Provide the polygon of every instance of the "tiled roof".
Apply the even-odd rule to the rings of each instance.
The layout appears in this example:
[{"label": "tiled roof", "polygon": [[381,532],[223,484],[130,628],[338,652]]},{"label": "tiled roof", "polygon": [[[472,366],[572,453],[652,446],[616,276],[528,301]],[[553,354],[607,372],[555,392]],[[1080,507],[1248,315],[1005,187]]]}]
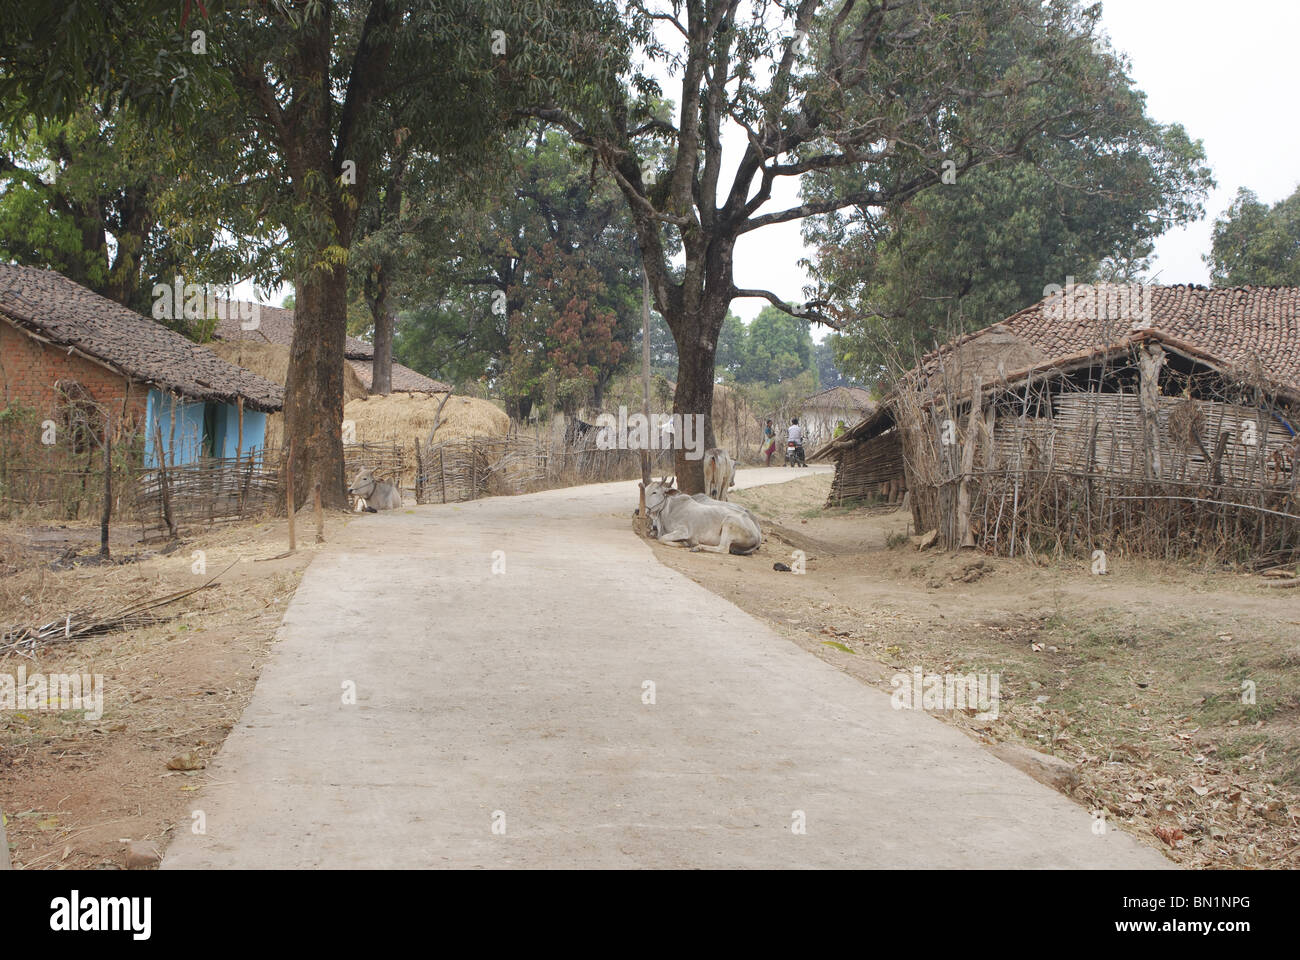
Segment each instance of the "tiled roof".
[{"label": "tiled roof", "polygon": [[232,402],[240,395],[250,409],[264,412],[277,411],[284,405],[282,387],[230,363],[187,338],[55,272],[32,267],[0,264],[0,313],[22,329],[57,346],[73,348],[107,365],[134,380],[150,383],[192,399]]},{"label": "tiled roof", "polygon": [[[397,392],[408,392],[429,393],[448,392],[452,389],[442,382],[435,380],[401,364],[394,362],[391,366],[392,391]],[[347,361],[352,367],[367,390],[371,389],[373,378],[373,358],[366,359],[351,359]]]},{"label": "tiled roof", "polygon": [[[1068,295],[1048,298],[988,328],[959,338],[943,348],[975,346],[982,340],[1004,339],[1005,352],[1018,355],[1015,362],[1004,362],[1005,372],[1023,368],[1049,369],[1066,359],[1091,352],[1103,353],[1128,343],[1145,339],[1164,340],[1222,368],[1244,372],[1256,369],[1272,384],[1300,393],[1300,287],[1213,288],[1180,286],[1098,287],[1097,307],[1085,299],[1089,291],[1080,287],[1073,308]],[[929,367],[937,354],[926,357]]]},{"label": "tiled roof", "polygon": [[[258,304],[258,327],[252,330],[242,330],[239,311],[240,301],[219,301],[217,307],[218,318],[214,333],[215,338],[230,341],[245,339],[291,346],[294,322],[294,310]],[[345,342],[345,356],[350,359],[373,359],[373,346],[355,337],[347,336]]]},{"label": "tiled roof", "polygon": [[[218,305],[218,315],[227,318],[218,320],[214,335],[223,340],[250,339],[290,346],[293,342],[294,310],[259,305],[257,330],[242,330],[238,302],[225,301]],[[451,387],[394,361],[392,365],[392,390],[400,392],[449,392]],[[371,387],[372,377],[373,345],[355,337],[347,336],[345,343],[345,356],[368,391]]]},{"label": "tiled roof", "polygon": [[[1139,289],[1103,286],[1090,304],[1086,287],[1075,288],[1073,306],[1068,293],[1049,297],[996,324],[953,340],[924,357],[922,367],[933,377],[941,359],[956,356],[955,386],[959,392],[972,390],[975,372],[982,374],[985,391],[998,377],[1013,382],[1029,375],[1122,352],[1145,340],[1166,344],[1228,374],[1247,378],[1257,371],[1267,385],[1292,399],[1300,400],[1300,287],[1254,287],[1218,288],[1149,285]],[[857,438],[873,436],[892,425],[893,417],[888,398],[840,438],[815,451],[808,460],[829,457]]]}]

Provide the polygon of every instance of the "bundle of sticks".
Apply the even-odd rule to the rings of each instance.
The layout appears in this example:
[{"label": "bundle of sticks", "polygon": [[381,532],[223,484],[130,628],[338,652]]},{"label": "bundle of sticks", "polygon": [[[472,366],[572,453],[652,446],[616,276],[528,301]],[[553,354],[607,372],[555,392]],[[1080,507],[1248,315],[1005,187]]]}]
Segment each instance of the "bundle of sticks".
[{"label": "bundle of sticks", "polygon": [[39,647],[50,644],[69,642],[120,630],[150,625],[170,619],[170,615],[159,615],[156,610],[213,586],[215,578],[206,583],[157,598],[142,598],[107,612],[98,612],[92,608],[82,608],[70,611],[62,618],[39,624],[20,624],[0,632],[0,660],[16,654],[32,657]]}]

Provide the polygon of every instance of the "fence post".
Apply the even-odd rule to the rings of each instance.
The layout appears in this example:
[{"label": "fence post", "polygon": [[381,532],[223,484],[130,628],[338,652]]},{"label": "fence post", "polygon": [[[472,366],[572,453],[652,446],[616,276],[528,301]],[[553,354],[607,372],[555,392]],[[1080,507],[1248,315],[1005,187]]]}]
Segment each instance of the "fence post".
[{"label": "fence post", "polygon": [[294,451],[294,441],[291,437],[286,465],[286,500],[288,519],[289,551],[293,553],[296,549],[294,505],[293,457]]},{"label": "fence post", "polygon": [[961,549],[974,548],[975,544],[970,521],[970,483],[981,416],[982,398],[982,375],[976,372],[971,393],[966,439],[962,450],[961,475],[957,498],[957,538]]},{"label": "fence post", "polygon": [[100,550],[100,557],[105,558],[110,557],[109,538],[109,526],[112,504],[112,471],[111,448],[112,443],[110,426],[111,422],[110,416],[106,414],[104,424],[104,501],[101,513],[100,535],[101,539]]},{"label": "fence post", "polygon": [[169,484],[169,478],[165,463],[166,455],[162,445],[162,437],[159,423],[155,418],[155,449],[158,461],[159,483],[162,503],[163,517],[169,532],[169,536],[174,540],[177,535],[176,524],[172,512]]},{"label": "fence post", "polygon": [[1159,399],[1158,376],[1164,361],[1164,350],[1157,345],[1141,349],[1139,360],[1140,383],[1139,394],[1139,405],[1142,418],[1145,444],[1145,473],[1148,480],[1162,480],[1162,468],[1160,452],[1160,438],[1158,422]]},{"label": "fence post", "polygon": [[423,497],[423,467],[421,447],[419,437],[414,438],[416,465],[415,486],[415,492],[417,505],[424,502]]}]

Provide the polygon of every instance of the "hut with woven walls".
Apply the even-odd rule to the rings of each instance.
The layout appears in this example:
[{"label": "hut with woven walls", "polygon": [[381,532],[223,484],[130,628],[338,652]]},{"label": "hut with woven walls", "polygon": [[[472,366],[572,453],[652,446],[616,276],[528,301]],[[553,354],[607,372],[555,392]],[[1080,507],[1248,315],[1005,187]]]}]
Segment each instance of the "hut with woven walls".
[{"label": "hut with woven walls", "polygon": [[1118,287],[1069,287],[997,324],[946,343],[898,380],[875,414],[812,453],[811,459],[837,463],[831,503],[911,492],[909,503],[917,531],[939,530],[940,543],[1008,554],[1045,549],[1120,549],[1174,558],[1210,548],[1233,559],[1300,555],[1296,457],[1300,427],[1300,288]]}]

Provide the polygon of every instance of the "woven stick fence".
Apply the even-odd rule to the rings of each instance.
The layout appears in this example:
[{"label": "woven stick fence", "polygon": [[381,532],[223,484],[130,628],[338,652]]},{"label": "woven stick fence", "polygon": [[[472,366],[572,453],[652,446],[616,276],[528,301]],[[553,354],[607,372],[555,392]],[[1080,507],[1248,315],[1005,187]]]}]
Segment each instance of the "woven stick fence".
[{"label": "woven stick fence", "polygon": [[142,473],[135,487],[135,507],[142,526],[142,539],[148,540],[177,535],[182,525],[206,525],[261,516],[273,509],[279,491],[280,477],[275,458],[269,461],[257,450],[238,458],[212,458],[181,466],[162,465]]},{"label": "woven stick fence", "polygon": [[344,443],[345,480],[350,481],[361,468],[370,468],[378,479],[387,480],[401,488],[403,475],[408,465],[403,443],[399,440]]},{"label": "woven stick fence", "polygon": [[[1126,370],[1142,369],[1140,379],[1094,378],[1086,389],[1061,377],[1030,379],[1010,390],[1002,383],[983,394],[981,375],[941,370],[930,377],[930,391],[899,390],[895,408],[917,530],[936,529],[944,547],[972,546],[995,554],[1118,552],[1174,559],[1206,557],[1251,568],[1300,560],[1300,506],[1297,502],[1297,440],[1285,424],[1289,416],[1255,386],[1225,381],[1219,389],[1233,401],[1210,396],[1202,379],[1193,398],[1190,377],[1182,396],[1160,396],[1162,353],[1155,347],[1127,364]],[[1237,402],[1254,393],[1254,405]]]},{"label": "woven stick fence", "polygon": [[[564,438],[519,433],[501,438],[478,437],[444,442],[425,448],[416,443],[416,498],[418,503],[462,502],[492,495],[512,495],[550,487],[641,478],[640,451],[627,449],[599,449],[595,428],[579,434],[568,430]],[[651,470],[672,472],[672,450],[652,451]]]}]

